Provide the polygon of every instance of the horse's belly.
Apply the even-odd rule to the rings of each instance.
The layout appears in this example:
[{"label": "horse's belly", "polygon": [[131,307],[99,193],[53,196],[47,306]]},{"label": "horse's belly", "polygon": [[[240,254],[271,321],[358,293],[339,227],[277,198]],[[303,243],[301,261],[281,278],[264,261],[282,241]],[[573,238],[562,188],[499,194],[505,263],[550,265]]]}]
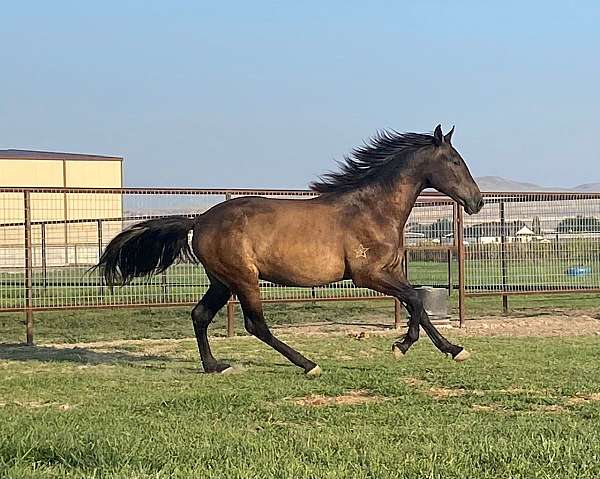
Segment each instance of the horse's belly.
[{"label": "horse's belly", "polygon": [[290,274],[283,275],[277,272],[271,273],[260,273],[259,275],[260,279],[284,286],[307,287],[326,285],[343,279],[343,274],[333,274],[329,275],[325,274],[320,274],[316,275],[311,272],[307,273],[300,271],[295,271]]},{"label": "horse's belly", "polygon": [[300,255],[293,252],[289,252],[284,256],[280,256],[275,252],[267,258],[262,258],[258,265],[259,273],[260,277],[265,280],[284,285],[293,286],[315,286],[322,285],[341,280],[344,276],[345,264],[342,256],[328,254]]}]

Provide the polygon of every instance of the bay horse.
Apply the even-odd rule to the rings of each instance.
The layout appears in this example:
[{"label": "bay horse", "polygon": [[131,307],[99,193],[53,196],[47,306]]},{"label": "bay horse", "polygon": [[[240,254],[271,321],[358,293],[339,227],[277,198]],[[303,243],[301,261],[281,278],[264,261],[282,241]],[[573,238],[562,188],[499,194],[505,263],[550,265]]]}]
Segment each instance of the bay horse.
[{"label": "bay horse", "polygon": [[[260,279],[287,286],[310,287],[351,279],[357,287],[368,288],[396,298],[404,305],[409,314],[407,333],[392,345],[395,357],[402,357],[418,339],[420,325],[438,349],[460,362],[470,355],[465,349],[448,341],[432,324],[416,291],[412,288],[403,272],[403,229],[418,196],[426,188],[434,188],[452,198],[470,214],[479,213],[484,203],[481,193],[462,157],[450,143],[454,128],[444,135],[439,124],[433,134],[403,133],[385,129],[354,150],[339,163],[340,171],[325,174],[309,186],[320,195],[310,199],[273,199],[261,197],[240,197],[223,202],[194,218],[175,216],[141,222],[121,232],[109,243],[96,266],[109,286],[129,283],[133,278],[158,274],[177,261],[186,258],[203,264],[211,285],[190,314],[204,371],[224,373],[232,370],[229,364],[216,360],[211,351],[207,334],[208,326],[233,293],[239,298],[247,331],[276,350],[309,375],[318,376],[321,371],[319,366],[273,335],[265,322],[259,288]],[[189,231],[194,234],[188,242]]]}]

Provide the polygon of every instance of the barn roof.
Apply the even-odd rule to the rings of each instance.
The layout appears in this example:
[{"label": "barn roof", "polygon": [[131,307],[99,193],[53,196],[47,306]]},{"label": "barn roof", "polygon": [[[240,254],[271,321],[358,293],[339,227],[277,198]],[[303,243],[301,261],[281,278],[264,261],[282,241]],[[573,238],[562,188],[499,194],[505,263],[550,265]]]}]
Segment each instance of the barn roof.
[{"label": "barn roof", "polygon": [[99,160],[117,160],[122,161],[122,157],[113,156],[95,155],[75,153],[52,152],[31,150],[9,149],[0,150],[0,160],[7,159],[20,159],[43,160],[84,160],[88,161]]},{"label": "barn roof", "polygon": [[521,229],[516,232],[516,235],[521,236],[530,236],[535,234],[533,231],[526,226],[523,226]]}]

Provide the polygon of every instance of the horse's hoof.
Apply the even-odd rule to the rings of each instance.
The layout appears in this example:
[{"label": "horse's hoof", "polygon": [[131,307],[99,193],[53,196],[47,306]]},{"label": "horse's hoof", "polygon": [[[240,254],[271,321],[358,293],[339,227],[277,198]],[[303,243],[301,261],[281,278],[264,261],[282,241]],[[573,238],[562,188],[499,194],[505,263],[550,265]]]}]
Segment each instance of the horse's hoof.
[{"label": "horse's hoof", "polygon": [[470,358],[471,354],[465,349],[462,349],[453,359],[458,362],[461,362],[466,360]]},{"label": "horse's hoof", "polygon": [[307,376],[315,377],[319,377],[321,374],[321,368],[317,365],[308,371],[306,373]]},{"label": "horse's hoof", "polygon": [[211,364],[208,368],[206,366],[204,369],[204,373],[209,374],[229,374],[234,371],[233,370],[233,369],[229,364],[225,363],[219,363],[215,364]]},{"label": "horse's hoof", "polygon": [[393,355],[396,360],[400,360],[404,358],[405,354],[402,351],[398,346],[394,344],[392,347],[392,351]]}]

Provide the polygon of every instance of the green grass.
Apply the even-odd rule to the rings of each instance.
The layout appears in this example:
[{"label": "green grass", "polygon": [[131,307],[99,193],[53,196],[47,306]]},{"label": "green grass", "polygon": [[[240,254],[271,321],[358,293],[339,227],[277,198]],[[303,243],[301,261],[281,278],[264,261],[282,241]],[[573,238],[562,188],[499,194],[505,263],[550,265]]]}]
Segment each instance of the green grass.
[{"label": "green grass", "polygon": [[[80,342],[118,339],[165,338],[185,338],[193,334],[190,316],[191,306],[163,308],[151,307],[77,310],[62,310],[34,313],[35,336],[36,342]],[[268,323],[275,326],[325,322],[333,324],[373,323],[392,326],[394,321],[394,307],[391,299],[333,302],[264,303],[265,313]],[[509,297],[510,314],[514,316],[532,316],[548,313],[578,312],[596,314],[600,311],[600,305],[597,294],[572,294],[561,294]],[[0,342],[22,342],[25,336],[24,312],[0,313]],[[467,298],[467,319],[476,319],[482,316],[502,316],[501,297]],[[223,337],[226,331],[226,319],[225,310],[221,310],[211,326],[211,333]],[[235,306],[237,332],[244,334],[241,309]],[[457,292],[450,299],[452,317],[457,318]]]},{"label": "green grass", "polygon": [[[97,310],[71,310],[44,312],[37,312],[34,317],[36,342],[66,342],[70,343],[119,339],[164,338],[183,338],[193,336],[193,331],[190,316],[191,306],[168,308],[103,309]],[[324,322],[335,324],[354,323],[388,324],[392,327],[394,319],[394,308],[392,300],[367,301],[326,303],[300,303],[278,304],[268,303],[264,305],[269,324],[275,326]],[[11,342],[23,342],[25,329],[23,313],[2,313],[0,317],[0,341]],[[224,336],[226,332],[226,313],[223,309],[211,324],[211,333],[217,336]],[[244,334],[243,322],[240,307],[235,306],[237,333]]]},{"label": "green grass", "polygon": [[[226,376],[200,374],[197,370],[197,354],[192,340],[127,343],[104,348],[63,349],[50,346],[34,348],[0,345],[0,477],[7,478],[278,478],[528,478],[590,478],[600,476],[600,401],[593,400],[600,389],[600,351],[597,337],[559,338],[460,338],[461,342],[475,353],[471,361],[459,365],[442,357],[425,338],[401,362],[394,362],[389,355],[390,337],[373,337],[360,341],[343,336],[287,336],[288,341],[323,366],[323,377],[312,380],[253,338],[242,337],[212,341],[216,355],[233,362],[242,372]],[[360,390],[369,401],[359,404],[308,405],[296,402],[302,398],[339,396]]]},{"label": "green grass", "polygon": [[[158,308],[146,307],[131,309],[66,310],[39,312],[34,314],[36,342],[79,342],[118,339],[165,338],[188,338],[192,333],[190,317],[191,306],[180,307]],[[268,323],[275,326],[325,322],[334,324],[371,323],[393,325],[394,306],[391,300],[366,300],[353,302],[316,302],[277,304],[267,302],[264,306]],[[552,294],[554,295],[514,296],[509,298],[510,315],[529,316],[577,311],[596,314],[600,308],[597,295],[591,294]],[[19,342],[25,338],[24,313],[0,313],[0,341]],[[476,319],[482,316],[502,316],[501,297],[482,297],[467,299],[467,319]],[[211,331],[218,336],[225,336],[226,312],[222,310],[211,325]],[[243,334],[243,327],[240,308],[235,306],[237,331]],[[456,292],[450,300],[452,315],[457,316],[457,297]]]}]

